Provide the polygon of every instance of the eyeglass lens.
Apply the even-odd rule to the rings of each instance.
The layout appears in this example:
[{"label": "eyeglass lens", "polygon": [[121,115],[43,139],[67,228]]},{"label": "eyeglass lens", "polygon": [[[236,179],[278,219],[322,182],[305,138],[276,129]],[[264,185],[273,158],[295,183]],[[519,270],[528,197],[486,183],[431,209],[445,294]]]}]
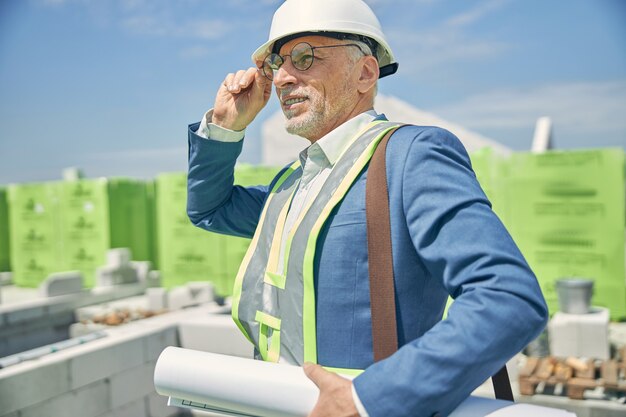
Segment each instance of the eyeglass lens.
[{"label": "eyeglass lens", "polygon": [[307,43],[303,42],[295,45],[289,55],[280,56],[279,54],[272,53],[266,57],[263,63],[263,71],[266,77],[272,80],[275,72],[284,64],[285,57],[290,56],[292,64],[297,70],[304,71],[310,68],[314,59],[313,47]]}]

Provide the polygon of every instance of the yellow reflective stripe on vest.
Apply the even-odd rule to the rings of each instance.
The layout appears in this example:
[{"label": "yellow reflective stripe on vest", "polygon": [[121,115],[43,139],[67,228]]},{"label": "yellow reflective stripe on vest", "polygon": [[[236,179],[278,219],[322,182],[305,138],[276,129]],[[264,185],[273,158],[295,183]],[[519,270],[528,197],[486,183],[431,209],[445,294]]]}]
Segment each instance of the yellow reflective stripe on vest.
[{"label": "yellow reflective stripe on vest", "polygon": [[[286,275],[289,263],[289,255],[291,251],[292,242],[296,231],[302,222],[321,190],[321,187],[314,196],[310,197],[308,203],[300,213],[297,219],[288,234],[287,238],[287,242],[285,246],[283,274]],[[356,134],[353,137],[339,156],[336,161],[340,161],[346,152],[350,149],[351,145],[355,142],[366,132],[374,126],[383,122],[382,120],[376,120],[369,123],[365,126]]]},{"label": "yellow reflective stripe on vest", "polygon": [[323,366],[323,368],[330,372],[334,372],[333,373],[356,377],[357,376],[364,372],[364,370],[359,369],[339,368],[329,367]]},{"label": "yellow reflective stripe on vest", "polygon": [[303,326],[304,360],[307,362],[317,363],[316,326],[315,297],[314,282],[314,262],[317,240],[322,227],[329,216],[334,207],[343,199],[356,178],[371,158],[377,146],[387,132],[394,128],[394,125],[381,133],[369,145],[346,175],[338,188],[324,208],[313,227],[309,236],[304,258],[303,273]]},{"label": "yellow reflective stripe on vest", "polygon": [[285,289],[286,277],[285,270],[281,275],[278,272],[279,257],[284,229],[289,208],[294,197],[296,190],[295,188],[292,194],[288,201],[281,210],[277,221],[273,237],[264,279],[264,282],[277,287],[281,289]]},{"label": "yellow reflective stripe on vest", "polygon": [[[255,319],[260,324],[259,339],[259,351],[264,361],[274,362],[278,362],[280,350],[280,334],[281,320],[262,311],[257,311]],[[268,341],[270,338],[270,329],[272,329],[271,336],[271,342],[268,349]]]},{"label": "yellow reflective stripe on vest", "polygon": [[267,210],[275,192],[286,180],[300,165],[300,161],[296,161],[288,168],[278,180],[270,191],[262,212],[259,222],[254,235],[238,271],[233,289],[232,304],[232,310],[231,315],[238,327],[250,342],[254,344],[253,338],[246,332],[240,321],[238,316],[239,308],[239,302],[241,298],[242,284],[246,269],[257,245]]}]

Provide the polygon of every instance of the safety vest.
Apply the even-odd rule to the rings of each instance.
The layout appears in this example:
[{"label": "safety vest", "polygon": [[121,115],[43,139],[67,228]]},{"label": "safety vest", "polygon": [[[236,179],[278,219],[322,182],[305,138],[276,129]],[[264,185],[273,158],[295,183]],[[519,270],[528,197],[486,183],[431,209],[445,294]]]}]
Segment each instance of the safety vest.
[{"label": "safety vest", "polygon": [[302,168],[298,160],[285,170],[269,192],[253,238],[238,272],[233,290],[232,313],[233,319],[243,333],[255,346],[263,360],[301,365],[305,362],[317,363],[315,295],[314,288],[314,263],[317,240],[321,229],[332,211],[343,198],[360,173],[370,160],[379,142],[387,132],[399,124],[386,121],[374,121],[354,136],[335,164],[317,196],[304,208],[287,236],[284,254],[284,265],[279,269],[279,261],[282,237],[288,210],[302,174]]}]

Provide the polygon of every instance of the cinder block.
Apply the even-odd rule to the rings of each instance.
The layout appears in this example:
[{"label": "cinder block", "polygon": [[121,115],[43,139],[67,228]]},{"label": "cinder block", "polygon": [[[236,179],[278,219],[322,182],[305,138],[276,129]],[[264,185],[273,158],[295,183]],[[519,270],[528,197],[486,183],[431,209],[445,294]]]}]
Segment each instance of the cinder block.
[{"label": "cinder block", "polygon": [[212,302],[215,300],[215,292],[213,284],[209,282],[199,281],[194,282],[188,282],[187,285],[190,291],[193,304],[202,304]]},{"label": "cinder block", "polygon": [[58,362],[44,365],[32,363],[16,365],[0,371],[0,402],[2,413],[9,413],[50,399],[63,394],[70,390],[70,380],[68,362]]},{"label": "cinder block", "polygon": [[6,312],[6,319],[8,324],[14,324],[20,322],[37,319],[44,315],[44,306],[38,305],[40,306],[32,306],[21,308],[17,310]]},{"label": "cinder block", "polygon": [[178,407],[171,407],[167,405],[167,397],[159,395],[156,392],[147,396],[146,397],[146,406],[148,412],[148,416],[153,417],[170,417],[177,416],[179,412],[184,410]]},{"label": "cinder block", "polygon": [[39,285],[39,294],[44,297],[50,297],[71,294],[80,292],[83,288],[83,274],[79,271],[70,271],[66,272],[54,273],[47,277],[44,282]]},{"label": "cinder block", "polygon": [[152,267],[151,262],[149,261],[131,261],[130,263],[132,268],[136,271],[136,274],[139,282],[147,282],[149,273]]},{"label": "cinder block", "polygon": [[84,293],[78,293],[71,296],[66,297],[62,297],[62,300],[50,300],[50,303],[46,307],[46,314],[68,313],[72,314],[77,304],[79,304],[82,299],[88,295]]},{"label": "cinder block", "polygon": [[20,417],[63,417],[70,416],[95,417],[108,411],[109,407],[109,397],[108,384],[106,380],[102,380],[77,390],[68,392],[62,395],[29,407],[25,408],[20,411]]},{"label": "cinder block", "polygon": [[148,306],[147,307],[149,311],[160,311],[167,308],[167,289],[160,287],[156,288],[146,288],[146,294],[148,302]]},{"label": "cinder block", "polygon": [[166,346],[180,346],[178,335],[178,330],[177,326],[173,325],[161,330],[158,332],[143,338],[144,343],[145,355],[146,361],[155,361]]},{"label": "cinder block", "polygon": [[117,267],[125,265],[128,265],[132,257],[131,252],[129,248],[114,248],[116,249],[111,249],[107,251],[107,265]]},{"label": "cinder block", "polygon": [[550,342],[550,351],[553,356],[564,357],[571,356],[593,358],[605,360],[609,358],[609,310],[595,307],[593,311],[587,314],[570,314],[559,312],[555,313],[548,325]]},{"label": "cinder block", "polygon": [[168,292],[167,298],[168,296],[167,303],[168,309],[174,311],[185,307],[193,304],[193,301],[190,289],[185,286],[173,288]]},{"label": "cinder block", "polygon": [[131,403],[118,408],[112,410],[105,414],[98,416],[99,417],[147,417],[146,401],[143,397],[138,400]]},{"label": "cinder block", "polygon": [[105,287],[115,285],[134,283],[138,282],[137,273],[130,265],[122,265],[120,266],[105,266],[101,267],[96,270],[96,281],[98,287]]},{"label": "cinder block", "polygon": [[69,365],[71,380],[71,388],[75,389],[95,381],[106,378],[110,376],[128,369],[141,365],[144,361],[144,344],[142,338],[137,338],[119,343],[101,347],[96,350],[92,349],[70,359]]},{"label": "cinder block", "polygon": [[179,324],[179,334],[182,347],[191,349],[242,357],[249,358],[253,358],[253,346],[243,335],[232,319],[229,315],[207,315],[207,316],[184,321]]},{"label": "cinder block", "polygon": [[153,378],[156,362],[153,361],[120,373],[114,375],[109,378],[109,382],[111,395],[111,403],[110,408],[115,409],[134,401],[141,400],[147,395],[155,391],[154,386]]},{"label": "cinder block", "polygon": [[161,276],[160,271],[156,270],[151,270],[148,274],[146,285],[149,287],[160,287],[161,285]]}]

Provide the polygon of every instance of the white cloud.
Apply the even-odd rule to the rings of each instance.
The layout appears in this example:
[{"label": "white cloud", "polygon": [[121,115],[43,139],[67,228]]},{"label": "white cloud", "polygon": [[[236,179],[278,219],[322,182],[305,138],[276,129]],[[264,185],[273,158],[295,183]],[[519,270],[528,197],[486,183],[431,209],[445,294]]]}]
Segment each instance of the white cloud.
[{"label": "white cloud", "polygon": [[437,113],[472,128],[482,131],[493,129],[502,131],[506,130],[527,129],[534,126],[537,118],[543,116],[548,116],[552,118],[556,136],[572,144],[591,145],[594,139],[626,147],[626,120],[624,116],[626,108],[626,79],[620,81],[568,83],[547,85],[524,89],[502,89],[473,96],[454,104],[433,109]]},{"label": "white cloud", "polygon": [[431,31],[415,32],[399,30],[389,31],[390,44],[394,47],[396,55],[401,58],[403,71],[413,75],[419,74],[448,64],[483,59],[491,56],[495,56],[509,48],[509,44],[499,41],[476,39],[457,31],[438,28]]},{"label": "white cloud", "polygon": [[460,27],[469,25],[481,19],[493,11],[502,7],[507,3],[507,0],[491,0],[491,1],[479,3],[476,7],[450,18],[446,20],[445,24],[449,26]]},{"label": "white cloud", "polygon": [[470,32],[468,26],[507,4],[509,0],[491,0],[440,22],[436,26],[423,29],[411,27],[388,30],[388,37],[398,57],[402,59],[403,72],[412,75],[417,75],[453,64],[460,64],[499,55],[511,47],[508,43],[499,40],[480,38]]},{"label": "white cloud", "polygon": [[208,56],[210,52],[208,48],[204,46],[194,46],[183,49],[180,53],[180,57],[184,59],[197,59],[202,58]]},{"label": "white cloud", "polygon": [[230,31],[230,25],[225,22],[219,20],[203,19],[192,20],[175,23],[164,18],[160,18],[156,16],[144,15],[140,16],[129,17],[123,21],[123,26],[135,33],[146,35],[159,36],[187,37],[208,40],[218,39]]},{"label": "white cloud", "polygon": [[42,0],[42,3],[47,6],[60,6],[65,4],[67,0]]},{"label": "white cloud", "polygon": [[153,178],[160,173],[177,171],[181,172],[186,170],[187,166],[187,151],[186,147],[174,147],[176,148],[139,149],[119,151],[100,152],[86,155],[81,159],[85,165],[89,167],[86,173],[89,177],[96,176],[117,176],[121,175],[134,177],[147,178]]}]

